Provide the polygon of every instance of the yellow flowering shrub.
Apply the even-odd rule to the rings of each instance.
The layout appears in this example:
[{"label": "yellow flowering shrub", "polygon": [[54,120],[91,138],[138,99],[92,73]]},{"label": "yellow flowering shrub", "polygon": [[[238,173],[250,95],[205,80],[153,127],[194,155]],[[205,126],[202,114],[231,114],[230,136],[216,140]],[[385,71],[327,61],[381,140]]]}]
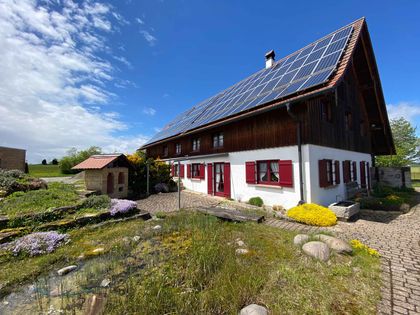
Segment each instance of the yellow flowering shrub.
[{"label": "yellow flowering shrub", "polygon": [[327,208],[319,205],[310,203],[311,204],[305,204],[297,206],[292,208],[287,211],[287,216],[299,222],[304,223],[309,225],[320,226],[331,226],[337,224],[337,218],[334,212]]},{"label": "yellow flowering shrub", "polygon": [[350,241],[351,246],[356,250],[362,251],[370,255],[375,257],[379,257],[380,255],[376,250],[369,247],[358,240],[356,239],[354,239]]}]

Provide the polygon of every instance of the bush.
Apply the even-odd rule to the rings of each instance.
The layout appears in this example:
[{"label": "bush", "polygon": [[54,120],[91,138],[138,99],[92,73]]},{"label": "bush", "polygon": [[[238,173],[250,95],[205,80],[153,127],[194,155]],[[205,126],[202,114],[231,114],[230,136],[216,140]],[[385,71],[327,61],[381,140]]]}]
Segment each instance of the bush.
[{"label": "bush", "polygon": [[52,165],[58,165],[58,160],[54,158],[51,162]]},{"label": "bush", "polygon": [[65,174],[74,174],[80,172],[79,170],[72,170],[72,167],[80,163],[88,158],[93,155],[100,154],[102,153],[101,148],[93,146],[85,150],[78,151],[74,148],[68,151],[68,155],[62,158],[60,161],[59,165],[62,173]]},{"label": "bush", "polygon": [[262,198],[258,197],[253,197],[249,199],[248,203],[251,205],[261,207],[263,206],[263,202]]},{"label": "bush", "polygon": [[163,183],[159,183],[154,186],[154,189],[157,194],[158,193],[167,193],[169,192],[169,188],[167,184]]},{"label": "bush", "polygon": [[304,223],[309,225],[320,226],[331,226],[336,224],[337,218],[334,212],[327,208],[316,204],[302,204],[304,205],[297,206],[292,208],[287,211],[287,216],[299,222]]},{"label": "bush", "polygon": [[109,208],[111,203],[111,199],[106,195],[92,195],[94,196],[90,196],[82,202],[82,208],[101,209],[107,209]]}]

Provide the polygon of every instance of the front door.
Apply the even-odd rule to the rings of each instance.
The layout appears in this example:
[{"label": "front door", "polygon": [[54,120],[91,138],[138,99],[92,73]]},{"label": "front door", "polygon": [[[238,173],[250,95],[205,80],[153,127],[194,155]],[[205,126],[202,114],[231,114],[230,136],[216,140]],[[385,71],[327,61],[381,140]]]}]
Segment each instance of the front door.
[{"label": "front door", "polygon": [[224,163],[214,163],[214,186],[215,184],[214,190],[214,194],[217,196],[224,196],[225,186],[224,180],[225,182],[224,173]]}]

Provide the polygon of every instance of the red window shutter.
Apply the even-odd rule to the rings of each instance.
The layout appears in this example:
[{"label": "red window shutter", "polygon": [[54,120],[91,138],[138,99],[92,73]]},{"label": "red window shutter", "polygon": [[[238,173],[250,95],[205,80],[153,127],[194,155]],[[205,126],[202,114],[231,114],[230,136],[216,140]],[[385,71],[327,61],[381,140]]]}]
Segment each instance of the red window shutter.
[{"label": "red window shutter", "polygon": [[351,175],[350,172],[350,161],[347,160],[342,162],[343,168],[343,182],[346,183],[350,182]]},{"label": "red window shutter", "polygon": [[293,165],[292,160],[280,160],[279,163],[279,176],[280,180],[279,181],[279,185],[285,187],[293,187]]},{"label": "red window shutter", "polygon": [[184,164],[180,164],[180,173],[179,173],[182,178],[185,176],[184,173]]},{"label": "red window shutter", "polygon": [[175,174],[174,168],[174,164],[172,164],[171,167],[171,176],[174,176]]},{"label": "red window shutter", "polygon": [[230,170],[230,163],[224,163],[224,194],[226,198],[230,198],[231,197],[231,193]]},{"label": "red window shutter", "polygon": [[213,164],[209,163],[207,165],[207,171],[208,189],[208,193],[209,195],[213,195],[213,172],[212,165]]},{"label": "red window shutter", "polygon": [[257,183],[256,182],[256,181],[255,162],[246,162],[246,183],[253,184]]},{"label": "red window shutter", "polygon": [[187,164],[187,178],[191,178],[191,164]]},{"label": "red window shutter", "polygon": [[204,164],[200,164],[200,174],[199,178],[201,179],[205,179],[205,166]]},{"label": "red window shutter", "polygon": [[327,160],[320,160],[318,161],[319,165],[319,183],[320,187],[326,187],[328,186],[327,169]]},{"label": "red window shutter", "polygon": [[356,181],[357,179],[357,165],[355,161],[353,163],[352,161],[353,167],[353,181]]},{"label": "red window shutter", "polygon": [[371,187],[371,182],[370,169],[370,165],[368,161],[367,164],[367,182],[368,188],[370,191]]},{"label": "red window shutter", "polygon": [[338,161],[334,161],[335,178],[335,184],[340,184],[340,162]]},{"label": "red window shutter", "polygon": [[366,162],[362,161],[360,163],[360,174],[361,186],[362,188],[366,188],[366,178],[365,167],[365,163]]}]

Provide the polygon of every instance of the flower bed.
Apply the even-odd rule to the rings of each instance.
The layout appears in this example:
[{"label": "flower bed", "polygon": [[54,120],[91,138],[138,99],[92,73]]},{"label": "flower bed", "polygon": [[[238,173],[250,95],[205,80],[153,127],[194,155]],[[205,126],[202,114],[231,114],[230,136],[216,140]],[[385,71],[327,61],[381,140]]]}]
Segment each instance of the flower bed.
[{"label": "flower bed", "polygon": [[22,237],[9,243],[4,244],[0,246],[0,248],[11,252],[15,255],[26,254],[30,256],[35,256],[50,253],[67,241],[69,240],[69,236],[66,234],[61,234],[54,231],[48,232],[36,232]]},{"label": "flower bed", "polygon": [[292,208],[287,211],[287,216],[299,222],[304,223],[309,225],[320,226],[331,226],[337,224],[337,218],[334,212],[327,208],[316,204],[302,204],[304,205],[297,206]]},{"label": "flower bed", "polygon": [[111,215],[114,216],[118,214],[123,214],[129,212],[137,207],[137,203],[133,201],[124,199],[111,199],[111,205],[110,210],[109,210]]},{"label": "flower bed", "polygon": [[352,244],[353,249],[364,252],[371,256],[377,257],[381,256],[380,255],[376,250],[369,247],[358,240],[356,239],[354,239],[350,241],[351,246]]}]

